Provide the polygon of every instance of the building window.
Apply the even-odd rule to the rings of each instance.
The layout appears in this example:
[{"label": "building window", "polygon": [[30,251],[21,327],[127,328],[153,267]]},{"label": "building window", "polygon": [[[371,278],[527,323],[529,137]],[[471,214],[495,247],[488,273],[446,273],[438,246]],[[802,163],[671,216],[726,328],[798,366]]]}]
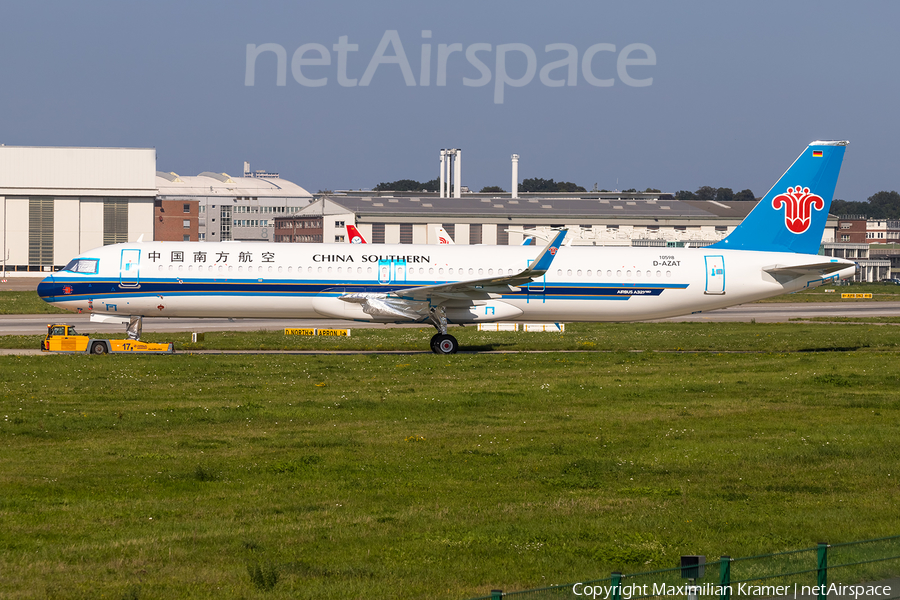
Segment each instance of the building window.
[{"label": "building window", "polygon": [[190,209],[190,204],[185,203],[184,205],[183,203],[183,213],[188,214],[191,212]]},{"label": "building window", "polygon": [[498,225],[497,232],[497,245],[509,245],[509,236],[508,227],[502,225]]},{"label": "building window", "polygon": [[103,202],[103,244],[106,245],[127,242],[128,222],[128,204],[126,199],[120,198],[106,198]]},{"label": "building window", "polygon": [[222,205],[220,213],[221,218],[220,221],[220,240],[224,241],[228,241],[232,240],[231,232],[232,226],[232,220],[231,207]]},{"label": "building window", "polygon": [[381,244],[385,243],[385,223],[374,223],[372,226],[372,243]]},{"label": "building window", "polygon": [[190,228],[191,223],[189,219],[184,219],[183,222],[183,228]]},{"label": "building window", "polygon": [[412,244],[413,232],[413,225],[410,223],[405,223],[400,224],[399,239],[400,244]]},{"label": "building window", "polygon": [[337,228],[344,228],[345,226],[345,222],[343,221],[335,221],[334,223],[334,227]]},{"label": "building window", "polygon": [[844,242],[849,242],[850,240],[850,235],[841,235],[841,241]]},{"label": "building window", "polygon": [[335,235],[335,240],[333,240],[337,243],[341,243],[345,242],[345,236],[343,235]]},{"label": "building window", "polygon": [[470,227],[469,244],[472,245],[482,244],[482,224],[471,224]]},{"label": "building window", "polygon": [[183,241],[185,242],[189,242],[190,240],[190,235],[188,234],[184,234],[183,237]]},{"label": "building window", "polygon": [[54,229],[54,209],[55,201],[53,197],[29,197],[29,236],[28,240],[29,260],[29,265],[53,266]]}]

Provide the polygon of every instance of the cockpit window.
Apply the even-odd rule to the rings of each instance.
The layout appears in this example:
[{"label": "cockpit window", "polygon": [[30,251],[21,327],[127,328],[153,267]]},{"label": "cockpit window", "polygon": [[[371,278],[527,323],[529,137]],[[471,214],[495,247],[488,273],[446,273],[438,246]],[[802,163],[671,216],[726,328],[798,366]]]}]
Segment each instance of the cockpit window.
[{"label": "cockpit window", "polygon": [[78,273],[95,274],[98,272],[98,267],[99,259],[94,259],[76,258],[69,262],[62,270]]}]

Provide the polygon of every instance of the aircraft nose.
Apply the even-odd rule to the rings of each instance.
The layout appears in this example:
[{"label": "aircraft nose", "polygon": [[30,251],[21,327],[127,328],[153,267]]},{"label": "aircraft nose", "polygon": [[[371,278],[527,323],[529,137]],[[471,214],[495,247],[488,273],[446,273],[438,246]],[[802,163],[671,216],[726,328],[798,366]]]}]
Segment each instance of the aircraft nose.
[{"label": "aircraft nose", "polygon": [[43,299],[56,295],[55,290],[56,285],[52,274],[39,283],[37,287],[37,292],[39,296]]}]

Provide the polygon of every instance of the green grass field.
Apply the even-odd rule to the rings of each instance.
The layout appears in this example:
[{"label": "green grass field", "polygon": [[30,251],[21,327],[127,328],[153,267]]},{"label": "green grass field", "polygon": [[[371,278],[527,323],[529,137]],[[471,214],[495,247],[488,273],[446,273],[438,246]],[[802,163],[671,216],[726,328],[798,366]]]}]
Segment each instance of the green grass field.
[{"label": "green grass field", "polygon": [[[511,351],[518,352],[551,350],[570,351],[715,351],[728,352],[751,351],[804,352],[850,350],[900,350],[900,332],[892,325],[878,325],[871,323],[700,323],[684,322],[680,323],[617,323],[601,324],[583,323],[567,324],[565,333],[479,332],[475,327],[453,327],[450,331],[458,338],[463,352]],[[351,324],[351,337],[320,337],[285,335],[282,331],[208,332],[202,342],[191,343],[191,333],[143,333],[142,340],[152,342],[173,342],[177,352],[186,353],[202,350],[318,351],[382,351],[427,352],[427,344],[434,331],[431,327],[354,329]],[[0,336],[0,348],[38,348],[43,335]],[[124,334],[98,335],[92,337],[124,337]],[[893,321],[893,318],[881,318],[878,322]]]},{"label": "green grass field", "polygon": [[[802,324],[683,324],[585,326],[559,334],[528,334],[529,344],[588,344],[615,351],[559,354],[346,355],[0,356],[0,482],[0,573],[0,598],[467,598],[498,588],[508,591],[673,566],[681,554],[744,556],[898,533],[900,396],[893,326]],[[416,329],[375,332],[367,342],[385,348],[414,342],[420,351],[423,333]],[[279,344],[276,333],[220,334],[235,345]],[[466,327],[467,344],[494,346]],[[703,350],[699,353],[632,351],[676,348]],[[498,344],[515,350],[525,342],[512,338]],[[344,343],[340,340],[304,340],[308,343]]]},{"label": "green grass field", "polygon": [[0,315],[13,314],[71,314],[71,313],[48,304],[42,300],[35,291],[0,291]]}]

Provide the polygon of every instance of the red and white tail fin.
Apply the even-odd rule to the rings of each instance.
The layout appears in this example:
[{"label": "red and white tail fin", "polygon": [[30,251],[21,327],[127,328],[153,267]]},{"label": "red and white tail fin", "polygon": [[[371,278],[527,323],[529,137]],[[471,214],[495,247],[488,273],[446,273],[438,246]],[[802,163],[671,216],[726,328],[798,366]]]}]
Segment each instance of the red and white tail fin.
[{"label": "red and white tail fin", "polygon": [[348,224],[346,227],[349,243],[360,243],[364,244],[367,243],[365,239],[354,225]]},{"label": "red and white tail fin", "polygon": [[450,235],[446,231],[443,227],[435,227],[435,238],[433,243],[442,245],[444,244],[455,245],[455,243]]}]

